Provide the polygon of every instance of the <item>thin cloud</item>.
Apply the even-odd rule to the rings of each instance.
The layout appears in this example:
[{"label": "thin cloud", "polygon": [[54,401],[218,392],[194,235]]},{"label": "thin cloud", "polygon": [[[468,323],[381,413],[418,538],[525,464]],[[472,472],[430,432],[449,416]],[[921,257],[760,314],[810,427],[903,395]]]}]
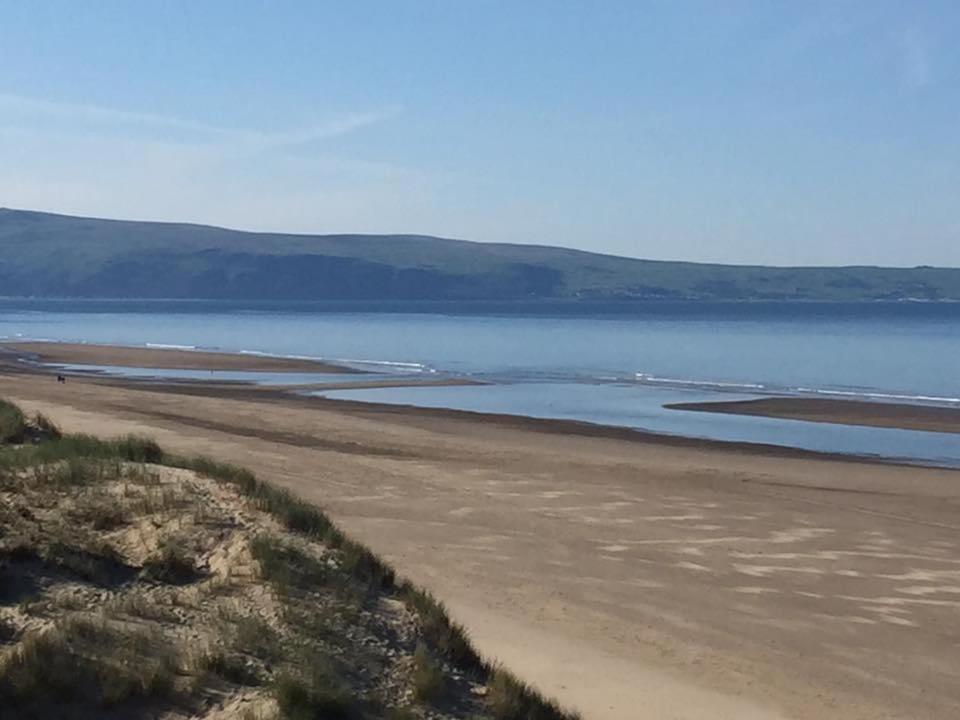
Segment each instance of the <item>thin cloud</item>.
[{"label": "thin cloud", "polygon": [[268,131],[225,127],[166,115],[136,112],[87,104],[57,101],[4,93],[0,93],[0,113],[9,125],[12,120],[18,117],[25,121],[41,118],[70,122],[76,130],[81,124],[131,128],[192,134],[208,142],[235,143],[249,148],[266,149],[296,145],[342,136],[362,128],[377,124],[397,114],[399,108],[389,108],[385,110],[341,114],[311,127],[290,130]]},{"label": "thin cloud", "polygon": [[304,129],[298,130],[275,132],[245,131],[225,131],[234,137],[256,142],[272,147],[297,145],[345,135],[362,128],[378,124],[396,115],[399,111],[396,107],[382,111],[352,113],[341,116],[328,122]]},{"label": "thin cloud", "polygon": [[371,112],[342,113],[307,127],[276,130],[232,128],[175,117],[0,93],[0,204],[83,215],[201,222],[234,227],[295,231],[386,231],[392,227],[407,227],[412,213],[427,213],[433,180],[419,170],[376,160],[341,155],[331,140],[385,121],[401,111],[393,108]]}]

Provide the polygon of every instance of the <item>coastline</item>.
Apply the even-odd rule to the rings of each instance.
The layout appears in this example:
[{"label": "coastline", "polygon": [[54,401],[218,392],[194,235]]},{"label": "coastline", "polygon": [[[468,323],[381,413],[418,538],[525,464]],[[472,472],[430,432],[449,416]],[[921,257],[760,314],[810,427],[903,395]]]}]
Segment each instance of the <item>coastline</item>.
[{"label": "coastline", "polygon": [[[952,469],[908,459],[813,450],[758,442],[719,440],[661,433],[636,428],[560,418],[546,418],[524,415],[330,398],[297,392],[301,386],[259,386],[243,383],[189,381],[141,380],[102,376],[82,376],[85,381],[111,387],[136,389],[147,393],[242,401],[336,412],[358,418],[395,419],[411,423],[415,421],[478,424],[514,431],[531,432],[551,436],[564,436],[610,440],[632,444],[743,455],[759,455],[764,457],[824,460],[833,462],[936,469]],[[483,385],[475,381],[422,380],[343,383],[307,387],[328,390],[392,387]]]},{"label": "coastline", "polygon": [[[939,717],[960,701],[960,683],[949,638],[960,629],[945,576],[955,552],[960,486],[957,472],[660,436],[578,423],[388,406],[303,397],[269,388],[125,382],[115,378],[76,378],[61,387],[47,375],[0,369],[0,393],[33,412],[42,411],[69,430],[108,435],[129,432],[152,436],[175,452],[204,453],[248,466],[266,479],[322,506],[348,531],[439,597],[468,629],[482,652],[515,667],[537,687],[593,718],[760,718]],[[896,577],[930,578],[905,585]],[[904,592],[923,585],[925,596]]]},{"label": "coastline", "polygon": [[783,397],[747,400],[668,404],[663,407],[675,410],[746,415],[824,423],[890,428],[945,433],[960,433],[960,407],[949,407],[840,399]]},{"label": "coastline", "polygon": [[[0,371],[29,374],[54,375],[62,372],[55,363],[160,369],[245,370],[250,372],[343,374],[343,381],[299,384],[256,384],[249,381],[126,377],[96,372],[67,372],[75,378],[115,387],[134,387],[153,392],[295,404],[305,407],[320,405],[355,415],[406,416],[452,420],[468,419],[520,430],[608,439],[694,449],[702,448],[733,453],[758,453],[772,457],[826,459],[838,462],[872,463],[918,467],[945,467],[911,458],[835,452],[752,441],[705,438],[581,420],[471,410],[324,397],[318,392],[385,388],[483,386],[488,382],[467,378],[398,375],[394,378],[364,379],[370,372],[320,361],[265,355],[197,350],[52,342],[0,343]],[[709,412],[911,430],[933,430],[939,432],[960,432],[960,410],[888,403],[812,399],[808,401],[832,408],[833,416],[804,411],[807,398],[766,398],[758,400],[666,404],[665,409]]]}]

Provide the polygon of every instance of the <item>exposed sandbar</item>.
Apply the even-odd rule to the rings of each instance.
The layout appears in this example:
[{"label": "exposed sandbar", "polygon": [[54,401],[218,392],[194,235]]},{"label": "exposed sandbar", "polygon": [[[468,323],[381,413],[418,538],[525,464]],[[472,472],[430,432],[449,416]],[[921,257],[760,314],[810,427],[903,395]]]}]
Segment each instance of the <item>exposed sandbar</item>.
[{"label": "exposed sandbar", "polygon": [[838,424],[894,428],[946,433],[960,433],[960,408],[817,398],[766,398],[757,400],[671,404],[664,406],[671,409],[747,415]]},{"label": "exposed sandbar", "polygon": [[131,347],[70,343],[42,342],[25,342],[21,343],[4,343],[0,347],[14,354],[45,364],[66,364],[93,365],[182,370],[212,370],[278,372],[363,374],[363,372],[341,365],[316,360],[264,356],[252,354],[214,352],[179,349],[146,347]]}]

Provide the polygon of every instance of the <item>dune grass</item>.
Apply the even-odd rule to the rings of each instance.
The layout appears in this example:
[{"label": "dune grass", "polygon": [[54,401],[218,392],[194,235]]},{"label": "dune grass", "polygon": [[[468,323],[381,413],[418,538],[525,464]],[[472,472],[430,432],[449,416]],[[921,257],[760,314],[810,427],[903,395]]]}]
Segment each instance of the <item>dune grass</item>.
[{"label": "dune grass", "polygon": [[[105,476],[137,471],[149,491],[149,464],[185,469],[233,486],[257,508],[273,517],[286,531],[327,548],[328,555],[315,555],[268,533],[253,538],[250,549],[263,577],[285,601],[285,613],[303,627],[326,633],[337,632],[339,612],[355,612],[382,597],[400,601],[416,619],[419,639],[412,661],[413,695],[425,707],[442,700],[447,684],[442,668],[447,667],[488,687],[484,713],[479,716],[499,720],[575,720],[578,716],[559,707],[510,673],[483,660],[472,645],[465,629],[452,620],[440,601],[406,580],[399,580],[392,568],[367,548],[348,538],[319,508],[262,481],[245,468],[200,456],[184,456],[167,453],[152,439],[132,435],[107,441],[87,435],[63,435],[44,419],[44,441],[0,453],[0,482],[4,473],[32,471],[34,483],[62,489],[93,486]],[[125,660],[140,667],[112,675],[108,669],[116,664],[103,649],[115,628],[67,624],[30,641],[29,652],[7,657],[0,669],[0,697],[28,698],[44,693],[66,698],[70,692],[87,693],[103,705],[133,696],[159,697],[174,690],[168,676],[177,660],[161,647],[158,656],[137,660],[134,654],[144,647],[140,639],[122,643]],[[284,719],[368,717],[350,697],[343,674],[333,656],[304,645],[297,663],[270,679],[270,691]],[[253,685],[264,681],[242,658],[259,657],[269,664],[279,658],[278,642],[260,619],[230,618],[235,637],[230,651],[210,650],[194,658],[192,667],[238,684]],[[150,581],[175,585],[191,582],[198,573],[187,550],[174,544],[163,545],[145,564],[140,574]],[[47,551],[49,561],[96,578],[115,570],[108,555],[98,556],[87,548],[79,553],[63,548]],[[127,521],[123,511],[109,507],[107,500],[89,491],[75,513],[96,529],[117,528]],[[16,406],[0,402],[0,428],[6,428],[6,443],[22,439],[28,422]],[[318,587],[353,598],[353,602],[329,608],[314,605]],[[127,601],[130,614],[161,612],[133,599]],[[71,662],[70,672],[47,672]],[[407,716],[404,708],[391,708],[394,717]],[[124,470],[122,463],[133,463],[139,470]]]},{"label": "dune grass", "polygon": [[175,652],[158,638],[133,630],[120,631],[110,626],[85,620],[71,619],[58,623],[44,632],[30,635],[14,653],[6,655],[0,665],[0,701],[23,710],[52,700],[64,704],[87,701],[104,709],[134,698],[172,698],[178,659]]},{"label": "dune grass", "polygon": [[414,654],[413,690],[415,698],[422,702],[433,702],[440,699],[445,689],[446,678],[438,664],[431,656],[425,644],[421,643],[417,647]]},{"label": "dune grass", "polygon": [[24,414],[18,406],[0,399],[0,443],[4,443],[17,442],[23,439],[26,428],[26,419]]},{"label": "dune grass", "polygon": [[315,668],[307,679],[285,674],[277,678],[272,687],[272,691],[282,715],[286,720],[315,720],[321,718],[325,720],[350,720],[356,716],[351,700],[340,684],[319,668]]}]

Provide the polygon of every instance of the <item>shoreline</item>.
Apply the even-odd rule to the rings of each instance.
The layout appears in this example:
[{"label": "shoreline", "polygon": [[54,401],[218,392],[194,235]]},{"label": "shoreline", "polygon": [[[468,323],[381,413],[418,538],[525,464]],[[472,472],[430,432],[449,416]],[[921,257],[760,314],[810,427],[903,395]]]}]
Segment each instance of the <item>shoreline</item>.
[{"label": "shoreline", "polygon": [[[738,454],[757,454],[770,457],[824,459],[834,461],[910,467],[951,468],[955,466],[900,457],[823,451],[762,442],[711,439],[580,420],[379,402],[372,400],[343,400],[312,394],[325,391],[384,388],[419,387],[478,386],[488,383],[467,378],[436,378],[399,375],[394,379],[363,380],[369,372],[316,361],[238,353],[180,349],[51,342],[0,343],[0,370],[26,374],[55,375],[62,371],[54,365],[44,365],[36,359],[95,357],[100,365],[124,366],[123,361],[132,357],[145,364],[136,366],[154,369],[238,369],[268,372],[329,372],[344,375],[344,381],[290,385],[221,380],[124,377],[103,372],[72,372],[68,376],[100,384],[170,394],[314,405],[360,415],[368,414],[386,417],[407,416],[434,419],[492,422],[501,427],[557,435],[572,435],[682,448],[715,450]],[[815,415],[754,410],[766,403],[805,404],[806,398],[765,398],[761,400],[666,404],[666,409],[760,416],[783,419],[916,430],[930,429],[903,422],[904,410],[916,411],[953,409],[842,400],[812,400],[845,411],[847,406],[867,406],[877,419],[876,423],[858,422],[854,407],[841,420],[818,419]],[[957,428],[939,432],[960,432],[960,408],[956,412]],[[192,368],[171,367],[169,363],[196,363]],[[43,355],[34,349],[47,350]]]},{"label": "shoreline", "polygon": [[685,411],[754,416],[824,423],[960,434],[960,408],[926,405],[823,398],[771,397],[750,400],[698,402],[694,403],[673,403],[663,406],[668,409]]}]

